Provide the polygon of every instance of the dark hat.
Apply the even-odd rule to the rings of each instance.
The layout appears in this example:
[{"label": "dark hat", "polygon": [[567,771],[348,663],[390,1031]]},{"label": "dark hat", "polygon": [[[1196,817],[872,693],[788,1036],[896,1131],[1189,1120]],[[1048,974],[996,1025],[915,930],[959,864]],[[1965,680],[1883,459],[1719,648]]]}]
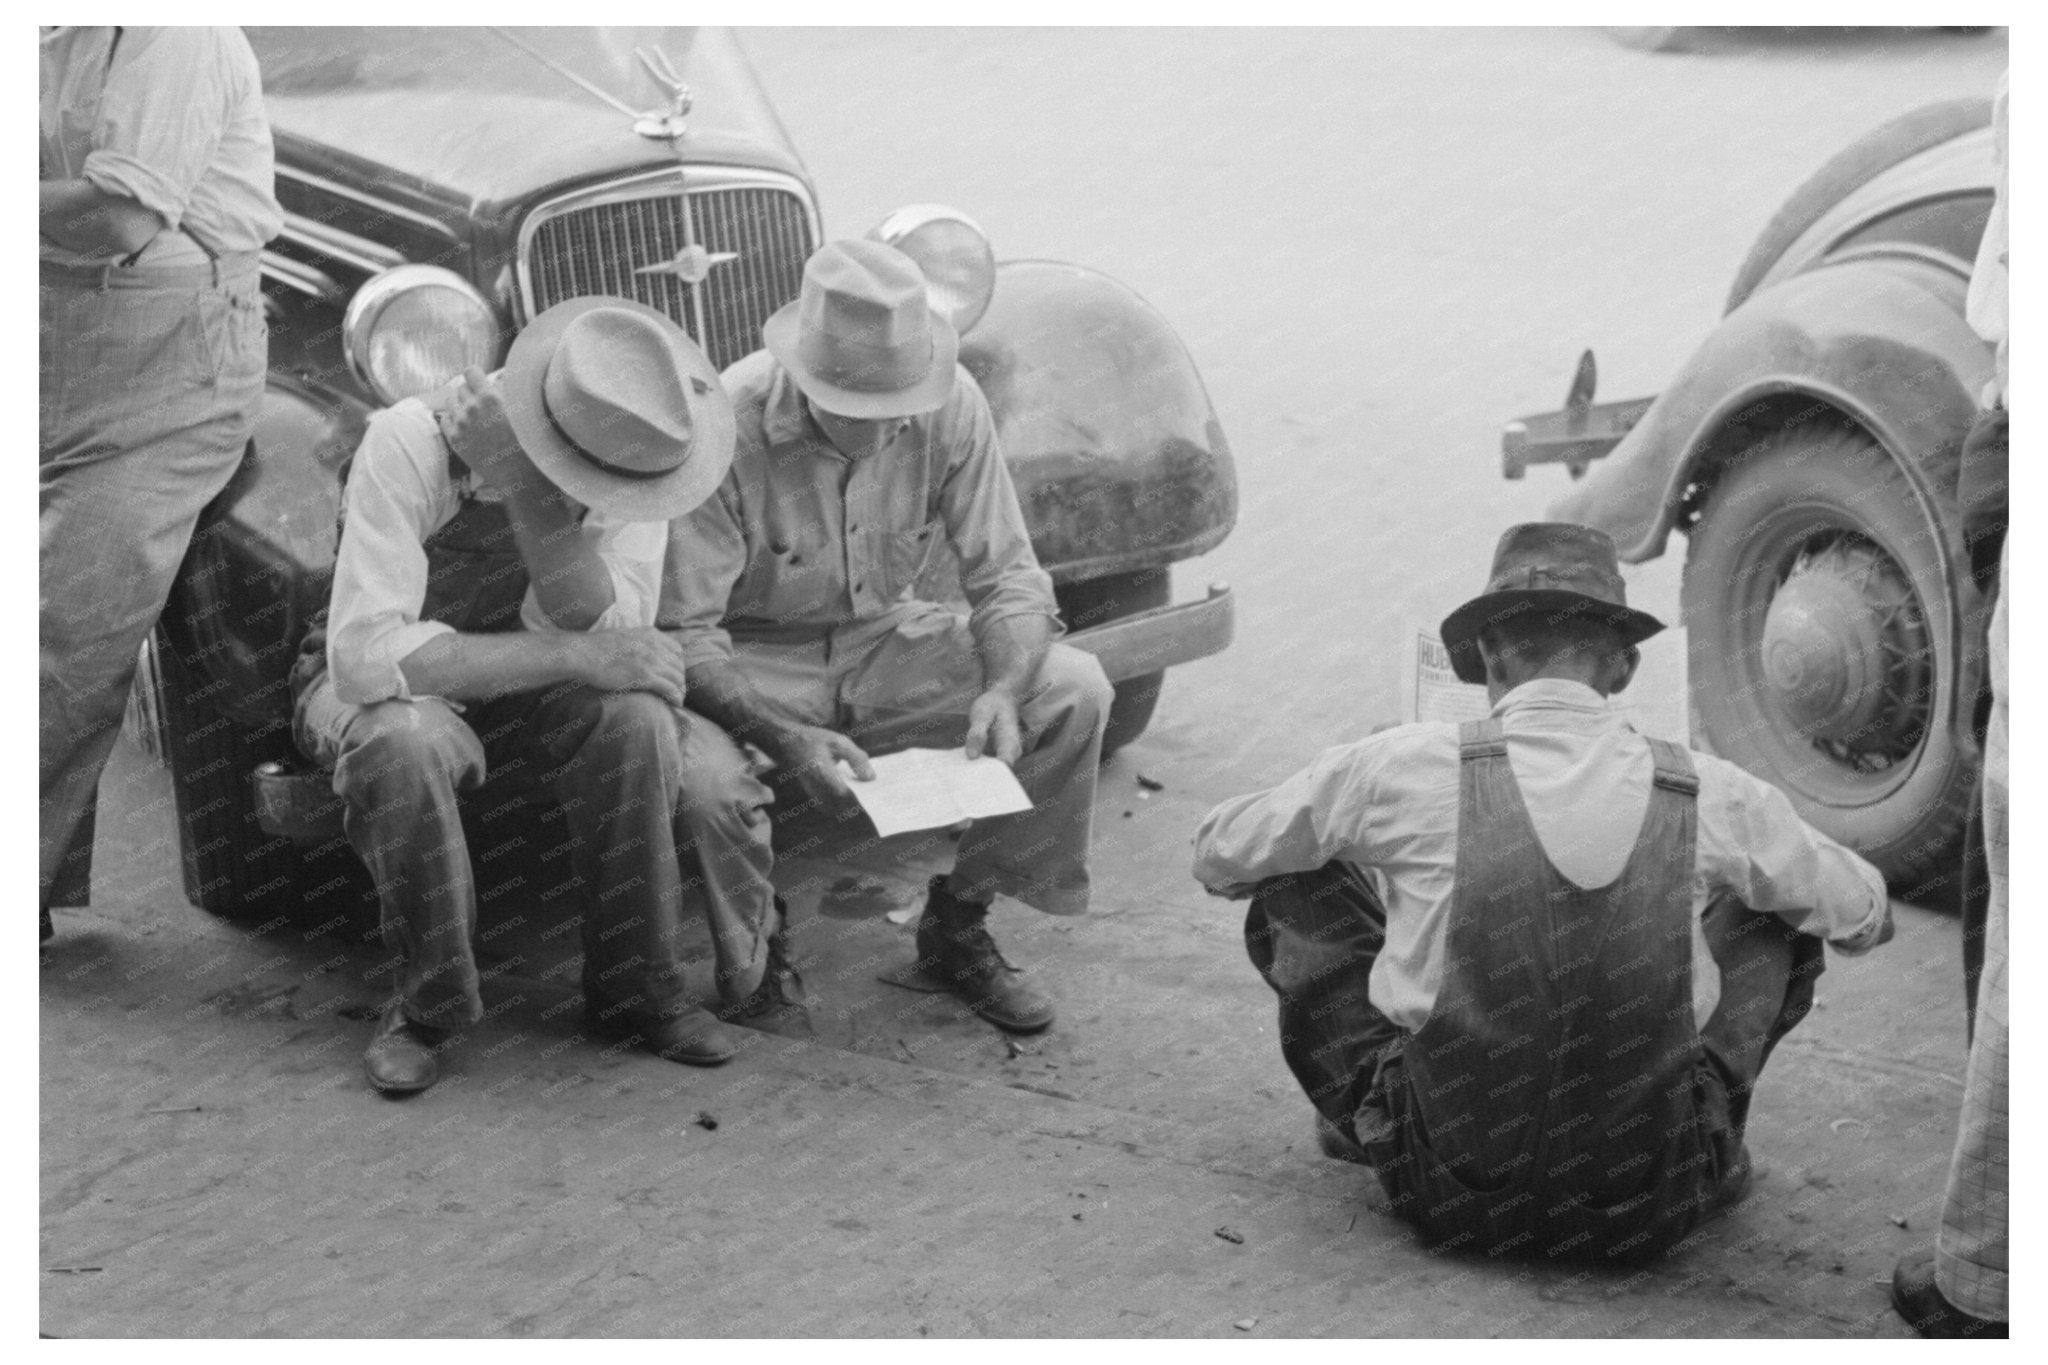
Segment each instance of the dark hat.
[{"label": "dark hat", "polygon": [[1478,649],[1478,637],[1486,627],[1533,610],[1553,620],[1586,615],[1615,626],[1627,644],[1634,645],[1664,629],[1663,623],[1647,613],[1627,607],[1614,541],[1602,531],[1571,523],[1526,523],[1509,527],[1498,542],[1486,591],[1453,611],[1443,622],[1440,633],[1457,677],[1465,683],[1485,683],[1485,667]]},{"label": "dark hat", "polygon": [[799,298],[774,313],[763,326],[763,343],[807,397],[832,414],[859,419],[902,417],[933,411],[944,404],[953,388],[959,341],[953,326],[931,309],[924,273],[908,255],[880,242],[852,239],[827,244],[807,261]]},{"label": "dark hat", "polygon": [[628,521],[664,521],[690,512],[718,486],[731,462],[736,432],[733,410],[713,365],[680,326],[663,313],[633,301],[606,296],[582,296],[557,304],[532,320],[513,343],[500,379],[500,393],[515,436],[536,467],[562,490],[586,506]]}]

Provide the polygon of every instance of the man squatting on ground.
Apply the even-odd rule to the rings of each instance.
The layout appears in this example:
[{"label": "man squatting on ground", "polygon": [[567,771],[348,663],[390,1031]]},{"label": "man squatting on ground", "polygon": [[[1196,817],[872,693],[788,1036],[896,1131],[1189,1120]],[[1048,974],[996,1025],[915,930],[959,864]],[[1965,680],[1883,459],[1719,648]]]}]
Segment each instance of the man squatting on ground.
[{"label": "man squatting on ground", "polygon": [[[1050,579],[1037,563],[983,393],[957,361],[957,333],[929,307],[923,275],[909,257],[883,244],[855,239],[826,245],[807,262],[800,296],[763,325],[764,348],[725,371],[739,429],[732,467],[716,493],[674,524],[659,621],[682,641],[692,710],[719,723],[702,745],[711,768],[690,776],[707,800],[742,800],[751,781],[737,740],[760,748],[824,809],[845,812],[852,799],[837,762],[868,779],[868,753],[964,744],[969,756],[989,752],[1012,767],[1033,804],[1029,811],[976,821],[964,832],[951,874],[933,879],[916,938],[921,970],[997,1026],[1020,1033],[1050,1026],[1055,1008],[997,949],[984,925],[991,897],[1002,892],[1050,914],[1085,912],[1095,780],[1112,689],[1093,656],[1054,641],[1060,629]],[[773,920],[769,827],[736,819],[705,824],[698,852],[718,918],[744,924]],[[970,612],[965,616],[912,595],[941,535],[952,546]]]},{"label": "man squatting on ground", "polygon": [[1282,1055],[1316,1107],[1325,1152],[1372,1165],[1394,1206],[1430,1244],[1496,1252],[1631,1260],[1663,1250],[1746,1194],[1752,1167],[1743,1140],[1751,1091],[1772,1048],[1810,1008],[1824,940],[1853,955],[1891,937],[1884,881],[1870,865],[1802,822],[1782,793],[1725,761],[1641,735],[1605,701],[1634,675],[1638,643],[1663,627],[1627,604],[1612,542],[1597,530],[1566,524],[1524,524],[1501,537],[1487,590],[1445,619],[1441,634],[1462,681],[1486,684],[1493,711],[1483,721],[1405,725],[1330,751],[1276,789],[1219,805],[1198,830],[1193,874],[1215,894],[1251,897],[1245,936],[1253,963],[1278,994]]},{"label": "man squatting on ground", "polygon": [[[546,779],[567,813],[582,894],[583,993],[589,1025],[675,1061],[711,1065],[736,1055],[730,1028],[685,999],[677,927],[684,900],[677,851],[733,813],[682,799],[685,779],[722,738],[684,715],[685,668],[681,648],[653,628],[669,519],[697,504],[724,476],[732,446],[732,413],[710,363],[670,319],[640,304],[602,297],[571,300],[542,313],[518,336],[499,377],[472,373],[434,396],[405,400],[373,417],[349,473],[330,611],[310,635],[295,674],[297,736],[308,756],[332,765],[350,839],[377,883],[386,942],[400,955],[400,984],[364,1057],[369,1081],[382,1092],[417,1092],[437,1079],[436,1053],[451,1029],[482,1016],[473,944],[475,889],[456,798],[493,771]],[[766,907],[729,895],[708,905],[720,994],[729,1005],[746,1002],[768,968]]]},{"label": "man squatting on ground", "polygon": [[52,936],[50,908],[88,901],[98,782],[118,732],[142,643],[160,615],[200,513],[238,468],[263,388],[267,349],[258,278],[258,251],[283,225],[273,191],[273,150],[255,55],[236,27],[56,27],[40,30],[39,182],[40,936]]}]

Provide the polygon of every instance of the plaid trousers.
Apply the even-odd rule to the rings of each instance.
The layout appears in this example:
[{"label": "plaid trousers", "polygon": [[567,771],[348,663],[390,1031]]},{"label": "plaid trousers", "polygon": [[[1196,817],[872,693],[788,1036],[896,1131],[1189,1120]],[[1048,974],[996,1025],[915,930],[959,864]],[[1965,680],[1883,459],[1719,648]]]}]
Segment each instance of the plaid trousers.
[{"label": "plaid trousers", "polygon": [[2011,583],[2008,564],[2002,567],[1999,593],[1990,630],[1989,657],[1993,704],[1986,741],[1983,816],[1990,890],[1984,933],[1984,959],[1957,1142],[1952,1159],[1936,1246],[1936,1285],[1947,1302],[1976,1317],[2008,1322],[2008,960],[2007,937],[2008,865],[2008,715],[2007,600]]}]

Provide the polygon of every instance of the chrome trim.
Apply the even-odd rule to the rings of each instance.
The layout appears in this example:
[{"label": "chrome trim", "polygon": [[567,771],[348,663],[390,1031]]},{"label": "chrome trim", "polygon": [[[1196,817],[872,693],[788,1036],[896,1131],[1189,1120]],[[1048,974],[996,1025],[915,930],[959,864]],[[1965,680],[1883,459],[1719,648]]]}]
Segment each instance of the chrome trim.
[{"label": "chrome trim", "polygon": [[1234,637],[1234,598],[1225,583],[1210,583],[1205,599],[1150,609],[1066,635],[1062,643],[1094,654],[1111,682],[1125,681],[1224,651]]},{"label": "chrome trim", "polygon": [[[801,179],[784,173],[746,167],[695,165],[663,168],[572,191],[537,204],[520,224],[515,257],[515,273],[518,286],[516,326],[522,326],[534,315],[534,294],[529,261],[534,236],[546,222],[569,213],[611,204],[690,193],[741,188],[775,189],[791,193],[803,204],[813,243],[823,243],[822,219],[808,188]],[[698,313],[698,336],[706,335],[700,295],[693,304]],[[685,230],[695,237],[685,213]]]},{"label": "chrome trim", "polygon": [[279,235],[282,240],[373,275],[406,264],[406,258],[400,253],[382,244],[295,214],[287,213]]},{"label": "chrome trim", "polygon": [[350,300],[343,319],[341,338],[343,353],[352,376],[386,404],[395,403],[410,395],[389,393],[376,383],[368,367],[367,346],[382,312],[396,296],[416,288],[431,286],[450,288],[472,299],[495,331],[490,355],[480,365],[487,370],[495,363],[504,341],[497,314],[486,298],[465,277],[443,267],[410,263],[379,274],[365,283]]},{"label": "chrome trim", "polygon": [[338,303],[347,298],[347,291],[330,276],[314,267],[265,249],[260,255],[260,267],[264,276],[287,288],[321,301]]},{"label": "chrome trim", "polygon": [[433,217],[370,195],[340,183],[285,164],[275,166],[275,175],[289,177],[307,186],[370,208],[382,215],[407,221],[450,241],[458,240],[445,223]]}]

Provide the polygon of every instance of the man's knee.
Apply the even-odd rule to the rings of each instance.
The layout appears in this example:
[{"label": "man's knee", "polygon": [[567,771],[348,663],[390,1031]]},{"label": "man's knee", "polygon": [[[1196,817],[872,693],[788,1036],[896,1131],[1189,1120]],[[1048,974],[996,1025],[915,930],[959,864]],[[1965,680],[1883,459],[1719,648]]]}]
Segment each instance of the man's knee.
[{"label": "man's knee", "polygon": [[481,780],[484,761],[481,746],[468,726],[438,702],[387,701],[363,707],[347,721],[335,767],[335,790],[358,808],[394,802],[407,803],[434,792],[450,792]]},{"label": "man's knee", "polygon": [[671,800],[683,777],[678,741],[678,718],[671,704],[648,692],[610,693],[591,691],[579,695],[577,719],[583,733],[557,774],[559,781],[581,792],[616,792],[625,787],[643,791],[651,781]]},{"label": "man's knee", "polygon": [[1042,686],[1031,702],[1031,709],[1052,724],[1069,715],[1082,728],[1099,730],[1105,726],[1116,693],[1095,655],[1073,647],[1056,644],[1048,653],[1042,667]]},{"label": "man's knee", "polygon": [[682,793],[677,805],[677,818],[692,840],[706,832],[727,836],[766,836],[772,792],[753,772],[745,754],[719,725],[687,711],[679,719],[680,747],[684,777]]}]

